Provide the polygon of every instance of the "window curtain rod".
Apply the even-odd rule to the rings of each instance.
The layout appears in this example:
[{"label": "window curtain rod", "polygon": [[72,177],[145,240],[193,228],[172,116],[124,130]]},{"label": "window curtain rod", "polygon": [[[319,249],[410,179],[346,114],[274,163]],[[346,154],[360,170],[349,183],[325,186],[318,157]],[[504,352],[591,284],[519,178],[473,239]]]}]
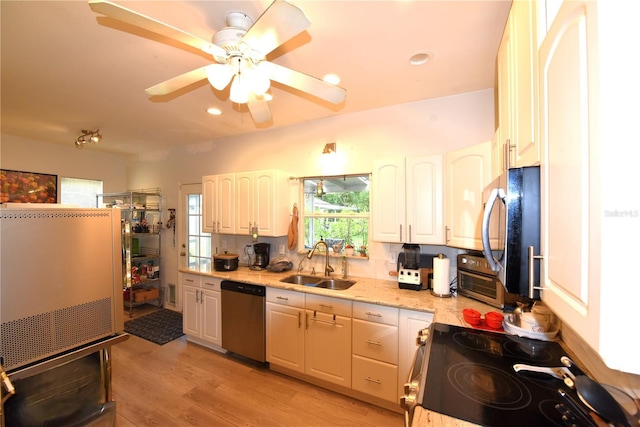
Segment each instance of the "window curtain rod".
[{"label": "window curtain rod", "polygon": [[288,180],[295,180],[316,179],[340,178],[341,178],[345,179],[349,177],[349,178],[354,177],[369,176],[372,174],[370,173],[355,173],[353,174],[328,175],[311,176],[295,177],[292,176],[288,178],[290,179]]}]

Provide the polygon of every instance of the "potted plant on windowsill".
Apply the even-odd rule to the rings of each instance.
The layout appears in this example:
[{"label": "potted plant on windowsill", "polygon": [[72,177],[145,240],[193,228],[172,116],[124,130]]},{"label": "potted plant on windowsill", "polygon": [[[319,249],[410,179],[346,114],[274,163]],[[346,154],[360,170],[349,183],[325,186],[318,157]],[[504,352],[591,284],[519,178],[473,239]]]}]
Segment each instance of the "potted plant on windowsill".
[{"label": "potted plant on windowsill", "polygon": [[353,256],[354,252],[354,248],[353,245],[349,244],[348,244],[346,245],[345,246],[345,254],[348,256]]}]

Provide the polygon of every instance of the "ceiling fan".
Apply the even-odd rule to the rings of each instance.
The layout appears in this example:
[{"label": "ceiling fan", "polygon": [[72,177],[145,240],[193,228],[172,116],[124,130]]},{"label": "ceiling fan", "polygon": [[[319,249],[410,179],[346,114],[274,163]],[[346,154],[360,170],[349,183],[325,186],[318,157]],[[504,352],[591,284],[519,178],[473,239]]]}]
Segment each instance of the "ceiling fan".
[{"label": "ceiling fan", "polygon": [[213,56],[215,63],[187,72],[146,89],[146,93],[152,96],[169,94],[206,78],[216,90],[224,90],[231,82],[230,93],[230,100],[239,104],[246,103],[253,119],[257,123],[269,122],[272,117],[265,95],[272,81],[278,82],[334,104],[341,104],[347,98],[345,89],[292,69],[277,64],[267,60],[266,56],[275,49],[309,27],[311,23],[300,8],[282,0],[275,0],[254,23],[247,15],[241,12],[230,12],[226,17],[226,27],[215,33],[211,42],[106,0],[89,0],[89,6],[93,11],[172,39],[201,50]]}]

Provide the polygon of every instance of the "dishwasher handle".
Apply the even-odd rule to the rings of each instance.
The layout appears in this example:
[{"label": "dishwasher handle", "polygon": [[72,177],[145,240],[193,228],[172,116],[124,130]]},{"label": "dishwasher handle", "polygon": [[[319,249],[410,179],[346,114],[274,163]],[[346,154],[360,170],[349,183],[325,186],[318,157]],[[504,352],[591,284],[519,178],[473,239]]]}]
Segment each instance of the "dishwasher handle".
[{"label": "dishwasher handle", "polygon": [[258,296],[264,297],[266,294],[266,290],[265,286],[258,285],[240,282],[226,280],[221,281],[221,290],[225,291],[229,291],[236,292]]}]

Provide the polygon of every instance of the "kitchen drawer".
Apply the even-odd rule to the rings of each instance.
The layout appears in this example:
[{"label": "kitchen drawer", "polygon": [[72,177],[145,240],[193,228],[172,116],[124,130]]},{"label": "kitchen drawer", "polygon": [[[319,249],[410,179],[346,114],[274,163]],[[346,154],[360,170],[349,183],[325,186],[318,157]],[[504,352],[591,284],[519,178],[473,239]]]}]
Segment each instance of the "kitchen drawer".
[{"label": "kitchen drawer", "polygon": [[181,281],[183,285],[198,287],[200,287],[201,283],[201,276],[199,275],[182,273],[181,276]]},{"label": "kitchen drawer", "polygon": [[210,277],[202,277],[201,280],[201,287],[204,289],[212,290],[217,291],[221,291],[221,283],[222,279]]},{"label": "kitchen drawer", "polygon": [[366,358],[361,357],[357,355],[352,355],[352,389],[386,400],[398,403],[398,390],[397,386],[398,370],[397,366],[390,364]]},{"label": "kitchen drawer", "polygon": [[357,319],[353,319],[352,326],[352,353],[358,355],[393,364],[398,364],[398,328],[395,326],[369,322]]},{"label": "kitchen drawer", "polygon": [[348,317],[352,317],[352,303],[348,300],[338,298],[326,297],[307,293],[305,301],[305,308],[309,310],[319,311],[320,312],[339,315]]},{"label": "kitchen drawer", "polygon": [[288,306],[295,307],[304,308],[305,300],[305,294],[301,292],[294,291],[275,288],[267,287],[266,290],[266,300],[270,302]]},{"label": "kitchen drawer", "polygon": [[398,325],[398,314],[399,310],[397,308],[374,304],[359,302],[353,302],[353,318],[373,322],[386,324],[396,326]]}]

